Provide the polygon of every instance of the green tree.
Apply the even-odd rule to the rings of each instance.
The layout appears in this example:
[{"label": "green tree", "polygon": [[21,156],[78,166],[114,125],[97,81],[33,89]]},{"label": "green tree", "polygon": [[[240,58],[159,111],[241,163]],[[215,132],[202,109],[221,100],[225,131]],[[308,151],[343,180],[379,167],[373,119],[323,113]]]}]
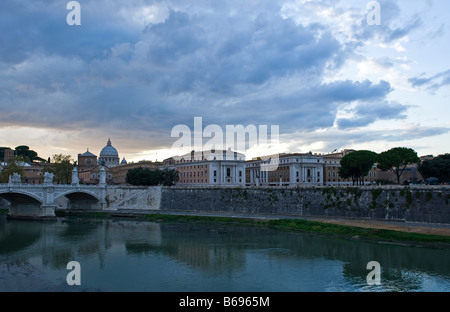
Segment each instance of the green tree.
[{"label": "green tree", "polygon": [[126,177],[126,183],[136,186],[154,186],[159,185],[170,186],[175,184],[178,180],[178,172],[175,170],[152,170],[148,168],[140,167],[128,170]]},{"label": "green tree", "polygon": [[372,151],[364,150],[355,151],[348,154],[343,157],[340,162],[341,166],[338,172],[340,177],[344,179],[352,178],[353,184],[364,184],[364,177],[367,176],[372,167],[376,161],[377,157],[377,153]]},{"label": "green tree", "polygon": [[164,186],[170,186],[175,185],[179,178],[178,171],[174,169],[165,169],[167,170],[162,170],[161,179],[161,184]]},{"label": "green tree", "polygon": [[159,181],[160,181],[160,177],[159,173],[155,170],[151,170],[148,168],[139,167],[132,169],[128,170],[126,177],[126,182],[129,184],[136,186],[147,186],[158,185]]},{"label": "green tree", "polygon": [[23,164],[28,162],[28,159],[22,156],[17,156],[9,160],[7,165],[2,171],[0,175],[0,183],[8,183],[9,179],[9,176],[11,176],[15,173],[17,173],[21,175],[22,179],[23,182],[24,178],[24,173]]},{"label": "green tree", "polygon": [[71,162],[71,155],[56,154],[52,156],[52,165],[45,169],[46,172],[50,172],[54,174],[54,182],[58,184],[70,184],[72,180],[72,175],[73,165]]},{"label": "green tree", "polygon": [[450,182],[450,154],[444,154],[430,160],[426,160],[421,163],[419,167],[419,170],[423,178],[425,179],[433,177],[438,178],[440,182]]},{"label": "green tree", "polygon": [[15,152],[16,156],[22,156],[28,159],[28,162],[32,162],[37,161],[44,162],[45,160],[38,156],[37,152],[33,151],[35,150],[29,150],[31,149],[27,146],[23,145],[19,146],[18,145],[15,149]]},{"label": "green tree", "polygon": [[392,171],[396,175],[397,179],[397,184],[400,184],[400,178],[407,166],[420,163],[420,159],[417,154],[414,150],[410,148],[400,147],[396,147],[384,152],[380,153],[378,157],[378,163],[377,167],[383,171]]}]

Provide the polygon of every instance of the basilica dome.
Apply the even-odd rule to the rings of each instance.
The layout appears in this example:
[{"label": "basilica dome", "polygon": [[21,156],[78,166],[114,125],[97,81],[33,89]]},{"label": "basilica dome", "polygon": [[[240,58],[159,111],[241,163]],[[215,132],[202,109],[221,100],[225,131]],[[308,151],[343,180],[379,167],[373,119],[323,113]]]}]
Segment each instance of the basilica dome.
[{"label": "basilica dome", "polygon": [[101,150],[99,158],[99,163],[101,164],[103,163],[109,167],[113,167],[119,165],[119,161],[120,161],[118,152],[117,152],[116,148],[113,147],[109,138],[107,144],[102,150]]},{"label": "basilica dome", "polygon": [[100,153],[100,157],[116,157],[114,156],[118,157],[118,153],[116,149],[116,148],[113,147],[111,143],[111,140],[109,139],[106,146],[102,149]]}]

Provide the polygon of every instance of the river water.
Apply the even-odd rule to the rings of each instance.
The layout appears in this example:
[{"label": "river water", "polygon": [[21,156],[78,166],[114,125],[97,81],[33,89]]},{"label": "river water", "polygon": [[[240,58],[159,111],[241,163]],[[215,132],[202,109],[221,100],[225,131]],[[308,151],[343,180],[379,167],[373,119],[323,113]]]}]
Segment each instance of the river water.
[{"label": "river water", "polygon": [[[450,250],[406,246],[340,239],[318,235],[276,231],[255,226],[227,225],[212,223],[159,223],[130,220],[111,219],[59,218],[54,222],[7,220],[5,216],[0,216],[0,291],[77,291],[208,292],[346,292],[393,291],[450,292]],[[373,271],[366,266],[371,260],[380,263],[380,285],[370,285],[366,276]],[[79,277],[81,285],[68,285],[67,275]],[[79,262],[79,268],[66,266],[71,261]]]}]

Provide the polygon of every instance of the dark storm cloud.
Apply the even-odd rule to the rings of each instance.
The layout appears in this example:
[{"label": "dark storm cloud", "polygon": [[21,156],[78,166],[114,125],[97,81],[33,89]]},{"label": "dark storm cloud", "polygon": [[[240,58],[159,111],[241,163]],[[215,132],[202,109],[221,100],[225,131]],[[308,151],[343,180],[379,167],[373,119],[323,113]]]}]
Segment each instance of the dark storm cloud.
[{"label": "dark storm cloud", "polygon": [[[65,8],[69,1],[59,0],[39,0],[33,1],[21,0],[17,1],[3,0],[0,4],[0,30],[2,34],[0,38],[0,62],[18,64],[37,52],[53,55],[63,55],[67,57],[76,57],[88,60],[102,56],[104,51],[118,42],[137,39],[137,35],[132,33],[118,23],[113,13],[108,10],[108,5],[95,7],[95,4],[82,4],[82,27],[69,27],[66,22],[66,16],[70,11]],[[92,10],[87,9],[92,6]]]},{"label": "dark storm cloud", "polygon": [[[359,105],[355,110],[356,120],[340,120],[339,125],[344,128],[367,125],[379,120],[404,118],[405,107],[399,104],[386,104],[385,98],[393,90],[387,81],[378,82],[346,80],[324,83],[324,75],[327,70],[339,68],[353,52],[350,43],[344,43],[334,37],[328,26],[317,23],[305,26],[295,24],[291,18],[283,18],[278,12],[280,5],[273,1],[248,2],[230,1],[201,1],[190,4],[183,2],[136,1],[131,4],[120,1],[82,2],[82,25],[69,27],[66,23],[66,1],[15,1],[3,0],[0,5],[0,87],[2,112],[0,119],[1,125],[17,125],[59,129],[120,129],[124,136],[133,131],[139,131],[167,135],[175,124],[192,124],[194,116],[202,116],[208,124],[280,124],[282,131],[308,130],[333,126],[338,108],[343,102],[384,103],[379,110]],[[156,22],[139,22],[137,17],[144,5],[167,6],[167,14],[155,17]],[[386,40],[402,37],[421,23],[418,18],[402,28],[390,27]],[[398,6],[385,2],[393,9],[389,12],[394,20]],[[374,35],[363,31],[359,33],[361,38]]]}]

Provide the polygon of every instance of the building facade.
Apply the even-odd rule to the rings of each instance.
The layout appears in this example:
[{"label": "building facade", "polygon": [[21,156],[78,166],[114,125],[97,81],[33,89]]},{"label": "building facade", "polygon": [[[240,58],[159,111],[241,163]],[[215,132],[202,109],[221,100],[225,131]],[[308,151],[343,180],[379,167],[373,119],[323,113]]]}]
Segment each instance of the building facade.
[{"label": "building facade", "polygon": [[226,151],[222,150],[210,150],[212,151],[194,152],[181,156],[174,157],[174,169],[178,171],[179,179],[177,185],[188,186],[245,186],[245,154],[234,152],[230,150]]},{"label": "building facade", "polygon": [[[82,184],[95,185],[99,184],[100,180],[100,170],[101,165],[96,165],[95,167],[81,171],[80,170],[78,171],[79,183]],[[104,167],[106,174],[106,183],[108,184],[112,184],[113,182],[113,176],[112,169],[106,166],[104,166]]]},{"label": "building facade", "polygon": [[97,166],[98,165],[97,156],[93,154],[92,154],[88,148],[86,152],[82,154],[78,154],[78,162],[77,160],[78,171],[83,171],[91,169]]},{"label": "building facade", "polygon": [[[419,165],[416,164],[407,166],[400,177],[400,184],[414,184],[423,181],[423,178],[419,171]],[[387,183],[398,184],[397,177],[394,172],[390,170],[388,171],[382,171],[377,168],[377,175],[380,181]]]},{"label": "building facade", "polygon": [[[344,179],[339,176],[339,169],[341,166],[340,162],[343,157],[348,154],[355,150],[349,149],[342,150],[344,151],[333,153],[323,155],[324,163],[324,175],[323,177],[324,185],[333,186],[348,186],[353,185],[352,179]],[[368,175],[364,179],[364,183],[369,185],[376,184],[379,175],[379,171],[374,164],[371,170],[370,170]]]},{"label": "building facade", "polygon": [[254,159],[246,162],[246,185],[251,186],[277,186],[323,185],[323,156],[310,153],[294,153],[292,154],[279,154],[278,157],[273,158],[266,157]]},{"label": "building facade", "polygon": [[13,159],[15,155],[15,151],[8,147],[0,147],[0,162],[2,162],[7,163],[12,157]]}]

